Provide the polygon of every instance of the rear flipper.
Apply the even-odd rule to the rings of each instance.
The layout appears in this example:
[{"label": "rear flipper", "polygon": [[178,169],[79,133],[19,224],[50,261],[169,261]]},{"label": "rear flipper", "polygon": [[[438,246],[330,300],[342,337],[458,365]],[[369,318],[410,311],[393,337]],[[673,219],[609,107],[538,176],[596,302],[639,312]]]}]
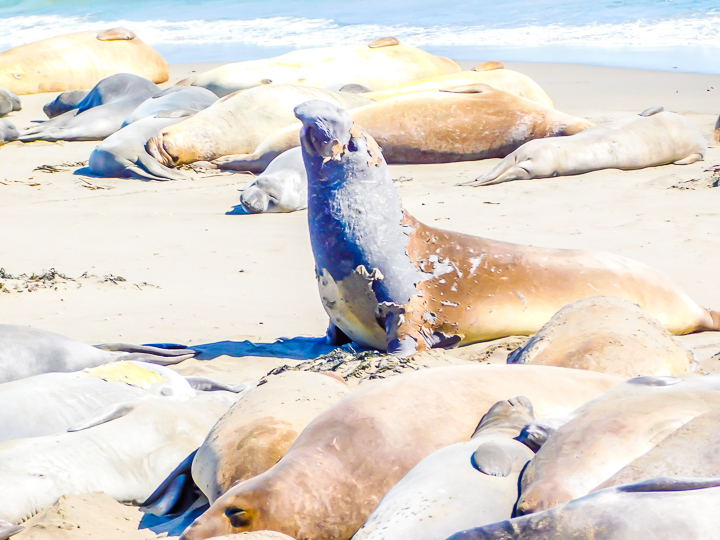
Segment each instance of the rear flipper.
[{"label": "rear flipper", "polygon": [[7,540],[7,539],[23,530],[24,530],[25,526],[16,525],[7,521],[0,519],[0,540]]},{"label": "rear flipper", "polygon": [[211,162],[211,166],[223,170],[232,170],[250,172],[258,174],[263,172],[274,158],[278,156],[281,152],[274,152],[270,151],[263,154],[240,154],[224,156],[216,159]]},{"label": "rear flipper", "polygon": [[474,180],[457,185],[470,185],[474,187],[497,184],[514,180],[528,180],[534,178],[528,169],[528,161],[523,161],[518,163],[515,155],[511,154],[505,158],[494,168],[489,172],[482,176]]},{"label": "rear flipper", "polygon": [[142,179],[146,179],[162,181],[169,180],[183,180],[188,179],[188,176],[178,171],[164,166],[143,150],[139,156],[135,166],[126,167],[126,176],[138,177]]},{"label": "rear flipper", "polygon": [[164,365],[173,365],[198,354],[198,351],[179,345],[174,345],[164,348],[146,345],[137,345],[121,343],[98,344],[95,347],[103,350],[128,353],[129,354],[121,359],[126,360],[133,360],[142,361]]},{"label": "rear flipper", "polygon": [[695,153],[680,160],[674,162],[674,164],[679,165],[686,165],[694,163],[703,160],[704,156],[699,153]]}]

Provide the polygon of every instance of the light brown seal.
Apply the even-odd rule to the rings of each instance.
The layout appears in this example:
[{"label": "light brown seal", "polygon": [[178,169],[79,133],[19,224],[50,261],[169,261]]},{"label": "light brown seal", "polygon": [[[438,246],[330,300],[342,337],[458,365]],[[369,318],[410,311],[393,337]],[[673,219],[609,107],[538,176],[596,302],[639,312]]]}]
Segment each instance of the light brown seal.
[{"label": "light brown seal", "polygon": [[286,83],[338,89],[348,83],[360,84],[376,90],[383,90],[396,87],[418,79],[457,72],[462,70],[457,63],[446,58],[433,55],[415,47],[400,42],[394,38],[382,38],[368,45],[357,45],[302,49],[272,58],[227,64],[189,78],[183,83],[206,87],[221,97],[236,91],[262,85]]},{"label": "light brown seal", "polygon": [[655,319],[646,314],[636,305],[622,299],[611,297],[589,297],[572,303],[564,307],[543,326],[540,331],[508,356],[507,363],[524,363],[586,369],[617,375],[626,379],[646,375],[678,375],[692,371],[697,364],[692,351],[675,338]]},{"label": "light brown seal", "polygon": [[720,415],[720,409],[715,409],[693,419],[666,437],[653,448],[630,463],[607,480],[592,490],[593,492],[608,487],[628,484],[660,477],[684,478],[689,477],[695,478],[712,477],[720,475]]},{"label": "light brown seal", "polygon": [[199,449],[192,463],[193,480],[212,503],[235,483],[251,478],[269,469],[283,456],[300,433],[316,416],[348,394],[350,390],[345,382],[319,373],[291,371],[268,377],[265,382],[250,392],[232,406],[215,425]]},{"label": "light brown seal", "polygon": [[534,334],[563,306],[581,298],[606,294],[635,302],[675,334],[720,329],[720,313],[702,308],[668,278],[641,263],[612,254],[577,250],[550,249],[519,245],[439,229],[423,224],[404,211],[383,156],[375,140],[353,123],[349,113],[324,102],[308,102],[295,109],[303,123],[302,148],[308,179],[308,221],[321,299],[331,323],[330,336],[338,329],[356,343],[404,356],[432,347],[448,347],[514,335]]},{"label": "light brown seal", "polygon": [[141,76],[157,83],[167,82],[169,75],[169,65],[159,54],[129,30],[121,27],[101,32],[81,32],[58,36],[14,48],[0,54],[0,87],[9,89],[19,95],[93,88],[100,80],[117,73],[127,73]]},{"label": "light brown seal", "polygon": [[[349,111],[351,119],[368,132],[379,144],[388,163],[445,163],[505,156],[530,139],[574,134],[592,126],[592,123],[484,84],[474,84],[440,91],[417,92],[401,95]],[[278,132],[262,142],[252,154],[229,156],[215,160],[212,164],[223,169],[261,171],[279,154],[300,144],[299,127],[292,126]]]},{"label": "light brown seal", "polygon": [[476,186],[491,185],[514,180],[523,180],[580,174],[592,171],[611,168],[625,170],[631,170],[674,163],[679,165],[690,164],[703,159],[707,148],[706,139],[692,121],[679,114],[665,111],[660,108],[652,108],[636,116],[597,126],[567,138],[541,141],[529,141],[504,159],[488,173],[466,184]]},{"label": "light brown seal", "polygon": [[538,415],[550,415],[578,404],[613,387],[619,379],[605,374],[540,366],[471,365],[425,369],[363,384],[347,397],[321,414],[308,425],[285,455],[273,468],[247,481],[237,484],[221,497],[183,533],[183,540],[196,540],[233,532],[267,529],[280,531],[300,540],[338,540],[350,538],[365,521],[387,491],[424,457],[444,446],[469,439],[481,418],[499,400],[513,398],[519,393],[530,399]]},{"label": "light brown seal", "polygon": [[147,142],[146,148],[151,155],[164,166],[171,167],[203,160],[212,160],[224,155],[251,152],[266,138],[278,130],[295,122],[293,110],[300,103],[310,100],[324,100],[344,108],[358,107],[373,102],[369,98],[356,94],[327,90],[301,85],[279,84],[253,88],[227,96],[186,120],[161,131]]},{"label": "light brown seal", "polygon": [[618,386],[604,395],[584,405],[573,413],[574,418],[554,432],[543,445],[524,471],[521,482],[521,494],[517,506],[517,514],[526,514],[545,510],[585,495],[689,421],[702,414],[720,408],[720,376],[708,376],[685,379],[670,377],[639,377]]}]

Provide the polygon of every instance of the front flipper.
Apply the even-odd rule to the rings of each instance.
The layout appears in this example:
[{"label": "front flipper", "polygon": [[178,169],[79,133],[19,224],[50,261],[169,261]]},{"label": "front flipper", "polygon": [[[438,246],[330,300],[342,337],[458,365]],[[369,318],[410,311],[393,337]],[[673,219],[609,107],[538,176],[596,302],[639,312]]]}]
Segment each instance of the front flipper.
[{"label": "front flipper", "polygon": [[674,162],[674,164],[679,165],[686,165],[691,164],[704,159],[703,155],[699,153],[695,153],[680,160]]},{"label": "front flipper", "polygon": [[113,405],[103,410],[98,414],[87,419],[83,422],[75,426],[68,428],[67,432],[75,432],[91,428],[111,421],[124,416],[131,412],[135,407],[136,403],[123,403],[119,404]]},{"label": "front flipper", "polygon": [[121,359],[126,360],[131,360],[142,361],[164,365],[173,365],[198,354],[198,351],[182,346],[172,346],[165,348],[146,345],[138,345],[122,343],[109,343],[105,344],[94,345],[96,348],[108,351],[129,353]]},{"label": "front flipper", "polygon": [[199,498],[199,491],[192,478],[191,471],[192,463],[197,452],[196,449],[179,464],[151,495],[144,502],[139,505],[143,512],[157,516],[162,516],[174,513],[183,512]]},{"label": "front flipper", "polygon": [[472,181],[459,184],[457,185],[470,185],[474,187],[480,186],[493,185],[515,180],[528,180],[534,177],[529,171],[529,159],[518,163],[513,153],[505,158],[494,168],[486,174]]},{"label": "front flipper", "polygon": [[216,381],[207,377],[197,376],[187,376],[185,379],[193,389],[200,391],[226,391],[236,393],[240,393],[253,387],[254,385],[250,383],[243,383],[236,385],[227,385],[218,381]]},{"label": "front flipper", "polygon": [[6,540],[12,536],[20,532],[26,528],[20,525],[16,525],[10,522],[0,519],[0,540]]},{"label": "front flipper", "polygon": [[512,472],[513,466],[513,460],[504,448],[497,443],[492,442],[481,444],[473,454],[471,458],[471,462],[474,468],[483,473],[491,476],[502,477],[506,477]]}]

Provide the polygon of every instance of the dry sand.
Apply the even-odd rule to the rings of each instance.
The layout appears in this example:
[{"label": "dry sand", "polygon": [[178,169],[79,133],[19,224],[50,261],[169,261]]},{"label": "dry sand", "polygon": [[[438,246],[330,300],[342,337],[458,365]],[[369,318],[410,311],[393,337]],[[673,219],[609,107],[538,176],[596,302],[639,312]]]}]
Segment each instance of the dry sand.
[{"label": "dry sand", "polygon": [[[97,142],[13,143],[0,147],[0,267],[15,280],[0,275],[0,321],[47,329],[90,343],[126,341],[140,343],[173,342],[191,345],[248,340],[268,344],[280,337],[323,336],[328,321],[318,298],[304,210],[293,214],[232,215],[241,189],[253,182],[250,174],[192,173],[187,181],[155,182],[87,177],[77,162],[85,162]],[[498,160],[441,165],[390,167],[406,208],[421,221],[440,227],[503,240],[541,246],[607,250],[642,261],[673,277],[700,304],[720,310],[720,187],[720,148],[710,148],[704,161],[687,166],[671,165],[637,171],[606,170],[574,177],[514,182],[477,188],[455,186],[490,170]],[[656,104],[688,116],[709,138],[720,110],[720,75],[701,75],[569,65],[509,63],[505,66],[526,73],[546,89],[558,109],[600,123],[632,115]],[[136,531],[140,513],[98,495],[65,499],[27,524],[29,529],[15,538],[152,538],[150,531]],[[230,383],[256,378],[286,360],[275,358],[223,356],[211,362],[192,360],[178,367],[183,373],[210,373]],[[705,372],[716,372],[720,366],[720,332],[682,337],[694,351]],[[489,350],[482,345],[453,351],[450,358],[436,357],[437,362],[504,361],[509,346]],[[20,129],[44,118],[41,108],[57,94],[22,96],[23,110],[8,116]],[[171,83],[185,77],[192,69],[203,70],[213,65],[174,65]],[[27,279],[53,269],[64,276],[48,281]],[[36,169],[47,164],[53,172]]]}]

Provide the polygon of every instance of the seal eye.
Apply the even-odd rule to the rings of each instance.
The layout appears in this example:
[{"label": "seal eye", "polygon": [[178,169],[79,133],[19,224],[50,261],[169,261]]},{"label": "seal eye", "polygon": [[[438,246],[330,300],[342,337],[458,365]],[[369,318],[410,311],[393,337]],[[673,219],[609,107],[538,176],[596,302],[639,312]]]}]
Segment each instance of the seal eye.
[{"label": "seal eye", "polygon": [[351,152],[356,152],[358,149],[355,138],[353,137],[351,137],[348,144],[348,150]]},{"label": "seal eye", "polygon": [[22,75],[18,73],[13,73],[13,77],[18,80],[22,78]]},{"label": "seal eye", "polygon": [[251,521],[250,516],[246,511],[240,508],[234,507],[227,507],[224,512],[225,515],[229,520],[233,528],[240,528],[245,527],[249,525]]}]

